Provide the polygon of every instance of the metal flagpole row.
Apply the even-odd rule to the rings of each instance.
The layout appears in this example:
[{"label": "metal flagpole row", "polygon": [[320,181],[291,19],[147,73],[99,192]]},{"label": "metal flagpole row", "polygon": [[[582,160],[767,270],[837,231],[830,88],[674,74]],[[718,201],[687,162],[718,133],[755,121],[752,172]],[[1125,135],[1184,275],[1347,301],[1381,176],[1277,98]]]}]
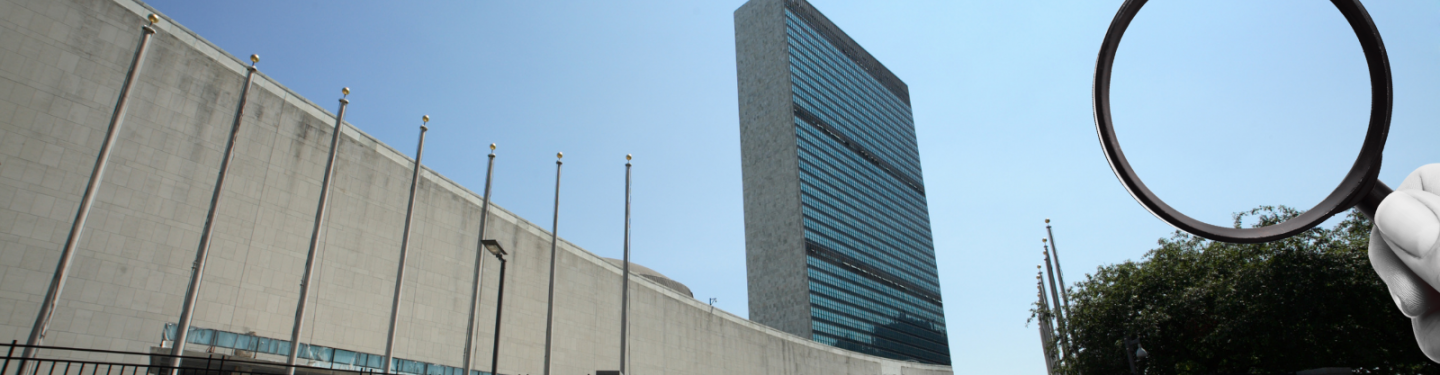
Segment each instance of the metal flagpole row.
[{"label": "metal flagpole row", "polygon": [[425,114],[422,118],[422,123],[412,176],[412,182],[410,187],[404,229],[402,233],[402,242],[392,305],[384,361],[382,365],[382,371],[387,374],[391,373],[393,358],[393,352],[399,304],[401,300],[407,252],[410,238],[416,192],[418,184],[418,178],[422,167],[421,160],[429,116]]},{"label": "metal flagpole row", "polygon": [[141,26],[142,34],[123,84],[103,142],[68,236],[43,302],[41,304],[37,317],[27,341],[27,346],[22,352],[22,358],[32,358],[36,353],[34,346],[41,345],[53,314],[55,306],[68,278],[71,263],[83,229],[94,201],[98,189],[102,182],[109,157],[124,121],[131,89],[144,66],[144,61],[150,39],[156,31],[154,25],[161,19],[155,14],[150,14],[147,18],[149,24]]},{"label": "metal flagpole row", "polygon": [[238,106],[227,142],[207,215],[203,226],[202,233],[192,268],[192,273],[183,303],[172,352],[171,367],[178,367],[186,344],[195,306],[202,283],[215,226],[215,222],[230,166],[233,160],[236,143],[242,122],[249,89],[252,85],[254,75],[257,71],[255,65],[259,60],[258,55],[251,55],[250,59],[252,63],[248,68],[245,83],[241,93]]},{"label": "metal flagpole row", "polygon": [[[67,280],[84,227],[104,179],[107,165],[125,120],[132,89],[143,70],[148,49],[160,18],[152,13],[141,28],[142,33],[118,97],[106,134],[65,244],[21,358],[33,358],[44,339]],[[171,366],[178,366],[186,346],[214,237],[220,206],[236,150],[250,91],[254,84],[259,56],[252,55],[224,150],[196,253],[170,352],[178,357],[169,360]],[[348,104],[349,88],[344,88],[332,135],[310,240],[290,340],[286,374],[293,375],[300,348],[300,336],[303,331],[321,238],[325,237],[325,228],[341,133]],[[482,209],[470,314],[467,326],[464,365],[467,375],[473,370],[474,339],[485,259],[484,254],[487,249],[500,261],[495,329],[495,341],[491,367],[492,374],[497,370],[504,281],[507,260],[496,242],[486,239],[495,148],[492,143]],[[417,191],[429,115],[423,116],[410,188],[382,371],[393,374],[395,338]],[[553,323],[556,275],[555,270],[558,259],[558,217],[563,153],[557,153],[554,217],[552,228],[543,374],[549,374],[553,339]],[[625,229],[622,285],[620,369],[622,374],[627,367],[628,347],[628,305],[631,181],[631,155],[626,155]]]},{"label": "metal flagpole row", "polygon": [[[1047,266],[1053,261],[1054,271],[1051,275],[1052,295],[1057,295],[1054,301],[1055,311],[1059,325],[1059,337],[1071,348],[1065,353],[1067,357],[1075,354],[1078,349],[1070,345],[1073,338],[1068,320],[1070,316],[1068,297],[1068,288],[1063,277],[1063,271],[1058,254],[1058,249],[1054,239],[1053,230],[1050,224],[1051,219],[1045,219],[1047,236],[1041,242],[1047,244]],[[1058,286],[1054,286],[1056,279],[1058,279]]]},{"label": "metal flagpole row", "polygon": [[287,364],[286,375],[293,375],[295,363],[298,357],[299,341],[306,313],[307,302],[313,279],[313,273],[317,251],[324,226],[324,221],[327,212],[335,161],[338,153],[338,145],[343,128],[343,120],[349,102],[347,98],[350,91],[347,87],[342,89],[342,94],[330,145],[316,213],[307,255],[305,269],[300,285],[300,292],[290,339],[291,345],[287,358]]}]

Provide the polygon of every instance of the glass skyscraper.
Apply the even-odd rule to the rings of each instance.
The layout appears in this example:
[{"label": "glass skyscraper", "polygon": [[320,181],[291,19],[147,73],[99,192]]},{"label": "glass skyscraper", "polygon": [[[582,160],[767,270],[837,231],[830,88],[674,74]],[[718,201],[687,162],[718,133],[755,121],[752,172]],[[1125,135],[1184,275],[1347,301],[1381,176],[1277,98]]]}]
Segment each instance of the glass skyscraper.
[{"label": "glass skyscraper", "polygon": [[907,86],[805,0],[752,0],[735,12],[750,309],[750,319],[828,345],[884,357],[947,365],[951,364],[922,174]]}]

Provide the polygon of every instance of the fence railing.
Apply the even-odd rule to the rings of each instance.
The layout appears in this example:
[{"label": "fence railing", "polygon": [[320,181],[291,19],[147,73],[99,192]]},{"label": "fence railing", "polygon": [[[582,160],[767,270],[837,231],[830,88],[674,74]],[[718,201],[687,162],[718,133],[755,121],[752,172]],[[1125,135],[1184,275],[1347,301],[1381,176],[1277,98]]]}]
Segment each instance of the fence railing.
[{"label": "fence railing", "polygon": [[[272,375],[285,374],[288,367],[293,367],[296,375],[372,375],[378,372],[326,368],[300,365],[289,366],[283,363],[261,361],[221,354],[211,354],[204,356],[180,356],[179,366],[172,365],[175,355],[170,354],[170,348],[152,348],[152,352],[133,352],[48,346],[29,346],[13,342],[0,344],[0,352],[5,354],[0,361],[0,375]],[[32,358],[23,358],[22,354],[26,348],[34,348],[36,353]]]}]

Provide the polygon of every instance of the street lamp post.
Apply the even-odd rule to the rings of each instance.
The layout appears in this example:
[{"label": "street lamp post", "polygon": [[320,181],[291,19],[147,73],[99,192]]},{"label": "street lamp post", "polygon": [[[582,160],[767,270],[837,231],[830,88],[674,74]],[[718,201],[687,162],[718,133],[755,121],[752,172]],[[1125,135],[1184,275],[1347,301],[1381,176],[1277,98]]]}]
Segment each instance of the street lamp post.
[{"label": "street lamp post", "polygon": [[497,303],[496,318],[494,334],[494,343],[492,349],[492,365],[490,371],[491,375],[497,374],[498,366],[498,356],[500,345],[501,316],[503,299],[506,260],[504,256],[506,253],[498,242],[492,239],[481,240],[483,246],[500,261],[499,278],[497,297]]},{"label": "street lamp post", "polygon": [[1143,360],[1148,358],[1148,352],[1141,347],[1139,340],[1126,337],[1125,340],[1125,350],[1131,371],[1132,375],[1139,375],[1140,373],[1137,366],[1137,360]]}]

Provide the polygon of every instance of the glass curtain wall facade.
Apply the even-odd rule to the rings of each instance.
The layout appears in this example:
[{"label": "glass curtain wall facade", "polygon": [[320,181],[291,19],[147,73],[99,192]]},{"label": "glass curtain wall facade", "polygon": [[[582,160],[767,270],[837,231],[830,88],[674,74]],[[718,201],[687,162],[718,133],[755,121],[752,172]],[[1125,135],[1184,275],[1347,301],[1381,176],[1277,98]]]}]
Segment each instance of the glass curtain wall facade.
[{"label": "glass curtain wall facade", "polygon": [[784,0],[784,30],[788,53],[789,85],[797,157],[804,258],[809,304],[809,334],[815,341],[850,350],[890,358],[946,365],[951,362],[916,136],[907,87],[803,0]]}]

